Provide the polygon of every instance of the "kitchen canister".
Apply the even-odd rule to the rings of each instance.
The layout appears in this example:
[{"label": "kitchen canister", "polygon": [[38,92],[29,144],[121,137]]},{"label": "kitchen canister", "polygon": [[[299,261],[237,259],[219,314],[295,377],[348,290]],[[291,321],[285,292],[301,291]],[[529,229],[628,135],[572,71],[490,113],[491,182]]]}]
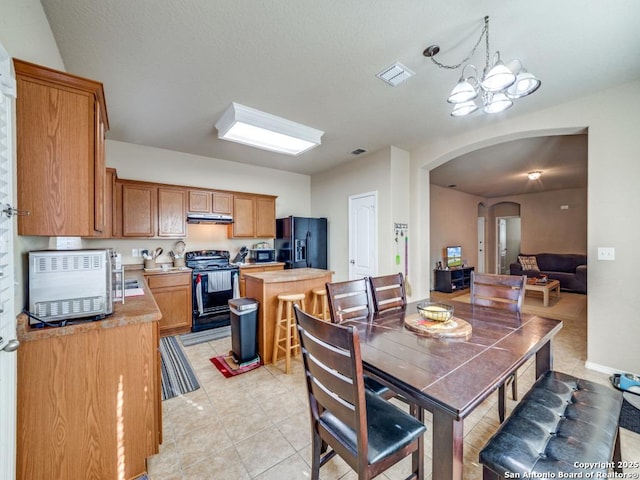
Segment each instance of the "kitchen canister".
[{"label": "kitchen canister", "polygon": [[153,259],[145,259],[144,262],[144,268],[147,269],[152,269],[157,267],[155,258],[151,258]]},{"label": "kitchen canister", "polygon": [[185,258],[183,257],[174,257],[173,260],[173,266],[176,267],[184,267],[185,265]]}]

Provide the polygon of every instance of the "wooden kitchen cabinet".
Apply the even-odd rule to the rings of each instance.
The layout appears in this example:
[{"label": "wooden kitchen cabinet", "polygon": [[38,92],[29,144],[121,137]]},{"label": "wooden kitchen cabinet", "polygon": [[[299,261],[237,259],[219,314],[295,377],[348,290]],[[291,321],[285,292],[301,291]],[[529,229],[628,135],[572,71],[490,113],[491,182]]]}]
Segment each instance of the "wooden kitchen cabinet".
[{"label": "wooden kitchen cabinet", "polygon": [[106,225],[104,134],[109,129],[103,87],[101,83],[19,60],[14,58],[17,86],[16,113],[17,161],[17,183],[18,209],[28,211],[29,216],[18,216],[18,231],[20,235],[93,237],[104,235]]},{"label": "wooden kitchen cabinet", "polygon": [[157,187],[154,185],[124,181],[121,188],[122,200],[121,204],[122,212],[122,237],[155,237],[157,229]]},{"label": "wooden kitchen cabinet", "polygon": [[269,196],[245,194],[235,194],[233,203],[234,219],[234,223],[228,227],[229,231],[228,236],[235,238],[275,238],[275,197]]},{"label": "wooden kitchen cabinet", "polygon": [[114,207],[115,205],[115,182],[117,177],[116,170],[112,168],[105,168],[105,185],[104,206],[105,216],[104,229],[98,236],[101,238],[113,238],[118,236],[114,228],[116,219]]},{"label": "wooden kitchen cabinet", "polygon": [[240,296],[245,297],[246,273],[254,273],[271,271],[282,270],[284,269],[284,263],[278,262],[278,263],[256,266],[260,264],[249,264],[241,265],[239,271],[239,282]]},{"label": "wooden kitchen cabinet", "polygon": [[157,453],[161,437],[161,388],[159,376],[159,342],[157,321],[103,328],[98,327],[72,334],[47,337],[30,341],[22,341],[18,350],[17,445],[16,479],[20,480],[41,479],[133,479],[146,472],[146,458]]},{"label": "wooden kitchen cabinet", "polygon": [[192,312],[192,277],[191,272],[169,273],[159,273],[155,274],[145,274],[145,277],[159,308],[162,313],[162,317],[159,322],[160,334],[162,336],[181,334],[190,332],[191,328]]},{"label": "wooden kitchen cabinet", "polygon": [[189,190],[188,207],[188,212],[205,213],[214,213],[231,215],[233,212],[233,194],[226,192],[202,190]]},{"label": "wooden kitchen cabinet", "polygon": [[117,211],[114,230],[114,237],[147,238],[186,238],[186,219],[187,191],[183,187],[126,180],[118,180],[115,185],[114,192],[115,199],[114,204]]},{"label": "wooden kitchen cabinet", "polygon": [[158,237],[186,237],[186,190],[180,188],[158,187]]}]

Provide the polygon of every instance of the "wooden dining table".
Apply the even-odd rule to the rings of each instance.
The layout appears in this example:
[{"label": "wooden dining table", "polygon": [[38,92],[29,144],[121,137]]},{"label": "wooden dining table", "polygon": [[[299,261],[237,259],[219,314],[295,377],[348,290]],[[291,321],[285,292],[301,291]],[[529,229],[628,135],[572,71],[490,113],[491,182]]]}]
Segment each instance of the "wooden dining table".
[{"label": "wooden dining table", "polygon": [[489,307],[473,306],[462,302],[450,301],[450,305],[454,306],[454,319],[462,319],[470,324],[472,330],[468,338],[436,338],[417,333],[405,327],[405,318],[416,315],[418,302],[411,303],[402,309],[375,315],[372,321],[352,320],[343,324],[356,326],[359,334],[364,371],[378,378],[417,407],[411,410],[422,418],[423,409],[433,414],[432,480],[463,480],[463,452],[464,420],[488,397],[501,386],[518,368],[535,355],[536,379],[552,368],[552,340],[562,327],[562,322],[535,315],[510,312]]}]

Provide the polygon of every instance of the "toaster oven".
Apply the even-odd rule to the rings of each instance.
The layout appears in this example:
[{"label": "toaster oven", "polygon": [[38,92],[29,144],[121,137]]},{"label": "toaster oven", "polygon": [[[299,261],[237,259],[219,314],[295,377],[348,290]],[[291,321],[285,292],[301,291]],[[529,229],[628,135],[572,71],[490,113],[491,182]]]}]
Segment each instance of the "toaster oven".
[{"label": "toaster oven", "polygon": [[113,288],[113,266],[114,252],[110,249],[87,249],[83,250],[46,250],[29,252],[28,283],[30,324],[40,324],[44,322],[60,321],[70,319],[105,316],[113,312],[112,292]]}]

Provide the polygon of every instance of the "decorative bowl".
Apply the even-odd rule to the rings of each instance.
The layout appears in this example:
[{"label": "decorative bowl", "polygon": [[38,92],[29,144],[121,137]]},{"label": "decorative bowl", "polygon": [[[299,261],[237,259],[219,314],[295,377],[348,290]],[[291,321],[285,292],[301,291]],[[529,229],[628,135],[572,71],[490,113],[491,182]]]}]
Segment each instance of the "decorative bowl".
[{"label": "decorative bowl", "polygon": [[448,321],[452,318],[454,310],[453,306],[443,303],[426,301],[418,304],[417,309],[420,316],[423,320],[444,322]]}]

